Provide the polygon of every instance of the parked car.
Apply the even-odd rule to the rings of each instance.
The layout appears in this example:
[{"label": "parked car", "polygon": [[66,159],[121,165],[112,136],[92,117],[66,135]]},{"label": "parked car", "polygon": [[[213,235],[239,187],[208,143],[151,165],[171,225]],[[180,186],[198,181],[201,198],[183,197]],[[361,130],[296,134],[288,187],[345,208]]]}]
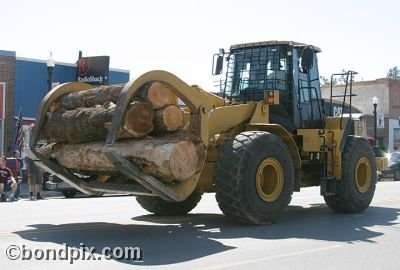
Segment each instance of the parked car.
[{"label": "parked car", "polygon": [[[51,174],[50,174],[46,183],[46,187],[48,190],[61,192],[66,198],[71,198],[75,197],[76,194],[81,193],[81,192],[55,175]],[[94,178],[91,176],[87,176],[76,173],[73,174],[85,181],[89,181]],[[96,197],[101,196],[103,196],[103,194],[97,194]]]},{"label": "parked car", "polygon": [[42,175],[42,190],[46,191],[50,190],[48,189],[46,184],[49,180],[50,173],[48,172],[43,172]]},{"label": "parked car", "polygon": [[48,181],[46,181],[46,187],[48,190],[61,192],[66,198],[72,198],[79,192],[78,190],[62,180],[58,177],[56,175],[50,174],[48,178]]},{"label": "parked car", "polygon": [[394,180],[396,181],[400,181],[400,152],[394,152],[390,155],[389,162],[389,169],[384,171],[381,171],[380,178],[393,177]]}]

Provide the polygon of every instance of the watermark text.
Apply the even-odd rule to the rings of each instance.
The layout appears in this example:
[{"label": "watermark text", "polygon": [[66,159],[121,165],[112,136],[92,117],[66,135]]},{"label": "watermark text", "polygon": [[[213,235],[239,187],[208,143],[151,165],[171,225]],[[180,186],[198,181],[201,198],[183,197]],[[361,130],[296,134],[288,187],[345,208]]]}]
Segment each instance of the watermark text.
[{"label": "watermark text", "polygon": [[95,261],[104,259],[107,260],[129,260],[139,262],[143,262],[143,251],[138,247],[104,247],[98,252],[95,247],[89,247],[80,242],[79,247],[71,247],[64,243],[61,248],[32,248],[24,244],[18,245],[11,245],[6,248],[5,252],[8,259],[13,260],[42,260],[46,261],[55,260],[67,261],[71,264],[78,260],[87,261]]}]

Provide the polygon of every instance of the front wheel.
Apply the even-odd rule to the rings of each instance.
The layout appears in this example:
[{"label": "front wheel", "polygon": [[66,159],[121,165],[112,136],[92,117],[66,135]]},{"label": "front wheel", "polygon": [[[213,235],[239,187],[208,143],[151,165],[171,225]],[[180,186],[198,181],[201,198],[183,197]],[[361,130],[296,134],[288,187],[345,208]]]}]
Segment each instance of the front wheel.
[{"label": "front wheel", "polygon": [[186,214],[192,210],[198,203],[202,197],[202,193],[194,191],[188,198],[181,202],[172,202],[166,201],[159,197],[153,196],[137,196],[136,199],[139,204],[146,210],[156,215],[163,216],[171,216],[182,215]]},{"label": "front wheel", "polygon": [[376,164],[373,150],[366,139],[359,137],[349,136],[344,152],[342,154],[342,179],[336,181],[336,194],[324,196],[325,201],[330,208],[338,212],[353,213],[360,212],[368,208],[373,198],[376,185]]},{"label": "front wheel", "polygon": [[226,217],[238,222],[250,224],[264,224],[277,222],[281,217],[285,209],[290,202],[293,191],[293,185],[295,176],[293,163],[287,145],[276,135],[266,132],[254,131],[256,132],[242,132],[233,139],[226,142],[220,154],[216,166],[215,177],[216,198],[220,208]]},{"label": "front wheel", "polygon": [[65,198],[71,198],[75,197],[75,196],[77,193],[77,191],[73,190],[64,190],[66,191],[62,191],[62,195],[63,194]]}]

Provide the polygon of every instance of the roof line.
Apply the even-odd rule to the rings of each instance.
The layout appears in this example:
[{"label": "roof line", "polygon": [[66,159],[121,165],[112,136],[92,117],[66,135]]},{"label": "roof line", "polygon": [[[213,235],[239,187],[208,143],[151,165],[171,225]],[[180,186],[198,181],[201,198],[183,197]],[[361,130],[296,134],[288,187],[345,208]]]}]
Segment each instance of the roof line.
[{"label": "roof line", "polygon": [[269,41],[265,41],[248,43],[236,44],[231,46],[231,49],[236,49],[240,48],[253,47],[267,46],[274,45],[291,45],[295,47],[299,47],[312,46],[315,52],[321,52],[321,50],[319,47],[310,45],[303,43],[291,41],[285,41],[271,40]]},{"label": "roof line", "polygon": [[[16,60],[21,61],[33,62],[47,64],[47,61],[45,60],[36,59],[21,57],[16,57]],[[77,64],[75,63],[71,63],[59,62],[55,61],[56,65],[60,65],[72,67],[77,67]],[[125,69],[113,68],[109,68],[110,71],[119,72],[130,73],[130,71]]]}]

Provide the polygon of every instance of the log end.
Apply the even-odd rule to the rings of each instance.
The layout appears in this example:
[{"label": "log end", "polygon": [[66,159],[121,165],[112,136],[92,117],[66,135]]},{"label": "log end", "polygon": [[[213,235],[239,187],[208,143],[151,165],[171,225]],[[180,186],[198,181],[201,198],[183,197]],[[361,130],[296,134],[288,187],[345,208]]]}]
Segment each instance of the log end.
[{"label": "log end", "polygon": [[126,113],[124,119],[123,129],[130,134],[135,137],[140,137],[145,135],[149,133],[153,130],[153,121],[154,113],[150,104],[143,102],[136,101],[131,103],[130,107]]},{"label": "log end", "polygon": [[175,131],[182,127],[183,125],[183,114],[179,107],[175,106],[168,106],[165,110],[163,117],[164,117],[164,123],[166,127],[167,131]]},{"label": "log end", "polygon": [[174,148],[171,154],[169,162],[169,166],[174,179],[181,182],[189,180],[196,173],[199,160],[196,147],[192,142],[188,141],[180,141]]},{"label": "log end", "polygon": [[148,99],[152,104],[154,108],[155,109],[159,109],[164,107],[167,105],[176,103],[176,98],[173,92],[167,84],[160,82],[157,81],[152,83],[149,87],[147,91]]},{"label": "log end", "polygon": [[179,107],[175,105],[169,105],[163,109],[155,110],[154,125],[154,133],[157,134],[162,134],[166,132],[176,131],[182,127],[184,123],[184,120],[183,113]]}]

